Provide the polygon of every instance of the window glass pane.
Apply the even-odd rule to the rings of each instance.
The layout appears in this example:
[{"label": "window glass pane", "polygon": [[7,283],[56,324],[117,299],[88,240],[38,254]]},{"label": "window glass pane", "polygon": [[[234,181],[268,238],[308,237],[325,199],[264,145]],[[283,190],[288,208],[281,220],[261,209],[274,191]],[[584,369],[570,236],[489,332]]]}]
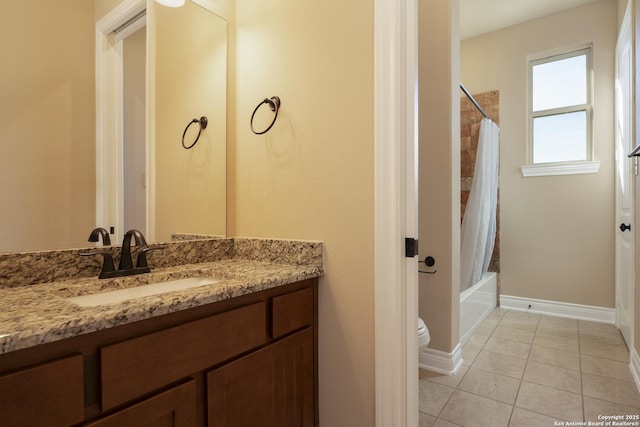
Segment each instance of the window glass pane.
[{"label": "window glass pane", "polygon": [[586,111],[580,111],[569,113],[533,118],[533,163],[539,163],[571,161],[587,160],[587,140]]},{"label": "window glass pane", "polygon": [[587,102],[587,77],[586,54],[545,63],[533,66],[532,71],[533,87],[532,100],[533,111],[537,111],[568,106],[586,104]]}]

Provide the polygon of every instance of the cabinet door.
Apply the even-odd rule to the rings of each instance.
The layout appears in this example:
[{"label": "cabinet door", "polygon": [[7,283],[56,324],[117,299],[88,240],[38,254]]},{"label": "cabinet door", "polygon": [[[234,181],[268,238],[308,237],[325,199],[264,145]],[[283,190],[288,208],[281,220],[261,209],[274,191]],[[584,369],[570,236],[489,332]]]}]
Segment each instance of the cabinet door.
[{"label": "cabinet door", "polygon": [[198,371],[202,371],[260,346],[267,342],[266,310],[264,301],[253,304],[173,327],[100,348],[102,410],[108,410],[187,377]]},{"label": "cabinet door", "polygon": [[121,411],[86,425],[89,427],[193,427],[196,423],[196,384],[193,380],[152,397]]},{"label": "cabinet door", "polygon": [[14,427],[33,426],[68,426],[82,421],[84,417],[83,384],[83,356],[77,355],[10,373],[0,376],[0,426]]},{"label": "cabinet door", "polygon": [[313,426],[315,422],[315,392],[313,358],[314,354],[313,329],[309,328],[210,372],[207,376],[208,404],[208,418],[209,426],[216,427],[301,427]]}]

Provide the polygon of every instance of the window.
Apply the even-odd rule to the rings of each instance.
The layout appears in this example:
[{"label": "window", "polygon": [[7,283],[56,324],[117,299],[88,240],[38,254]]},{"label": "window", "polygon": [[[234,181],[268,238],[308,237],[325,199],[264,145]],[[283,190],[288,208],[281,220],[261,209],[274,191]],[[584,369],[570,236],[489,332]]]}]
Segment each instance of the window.
[{"label": "window", "polygon": [[529,124],[530,130],[529,157],[531,166],[553,163],[557,171],[558,164],[564,163],[568,166],[575,166],[576,162],[592,162],[591,126],[591,47],[529,61]]}]

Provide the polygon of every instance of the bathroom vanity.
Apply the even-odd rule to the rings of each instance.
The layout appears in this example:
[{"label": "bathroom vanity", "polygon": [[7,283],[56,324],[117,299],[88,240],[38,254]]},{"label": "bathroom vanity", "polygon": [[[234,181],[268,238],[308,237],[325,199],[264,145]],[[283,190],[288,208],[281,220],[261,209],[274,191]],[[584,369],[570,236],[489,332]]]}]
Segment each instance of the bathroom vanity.
[{"label": "bathroom vanity", "polygon": [[[0,425],[15,426],[189,426],[318,426],[317,384],[317,287],[322,268],[315,265],[277,263],[261,260],[240,258],[235,252],[232,258],[162,270],[153,278],[194,275],[220,278],[215,283],[184,290],[102,305],[82,307],[72,302],[71,296],[104,290],[104,282],[96,280],[41,284],[0,290],[0,305],[25,303],[13,326],[9,316],[0,316]],[[120,279],[109,286],[131,286],[128,281]],[[141,275],[129,280],[144,281],[152,278]],[[17,325],[23,325],[23,330],[11,332]],[[40,296],[40,312],[34,298]]]}]

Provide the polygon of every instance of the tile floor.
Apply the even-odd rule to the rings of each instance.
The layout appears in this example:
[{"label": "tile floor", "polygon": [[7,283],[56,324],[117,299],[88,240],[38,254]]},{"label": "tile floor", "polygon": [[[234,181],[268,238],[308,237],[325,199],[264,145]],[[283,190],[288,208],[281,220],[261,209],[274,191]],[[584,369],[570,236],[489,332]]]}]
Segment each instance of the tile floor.
[{"label": "tile floor", "polygon": [[640,396],[629,369],[629,353],[619,331],[613,325],[505,310],[497,308],[479,327],[462,349],[464,365],[456,376],[447,376],[420,369],[420,427],[473,426],[512,427],[541,427],[562,425],[562,421],[598,421],[598,415],[640,415]]}]

